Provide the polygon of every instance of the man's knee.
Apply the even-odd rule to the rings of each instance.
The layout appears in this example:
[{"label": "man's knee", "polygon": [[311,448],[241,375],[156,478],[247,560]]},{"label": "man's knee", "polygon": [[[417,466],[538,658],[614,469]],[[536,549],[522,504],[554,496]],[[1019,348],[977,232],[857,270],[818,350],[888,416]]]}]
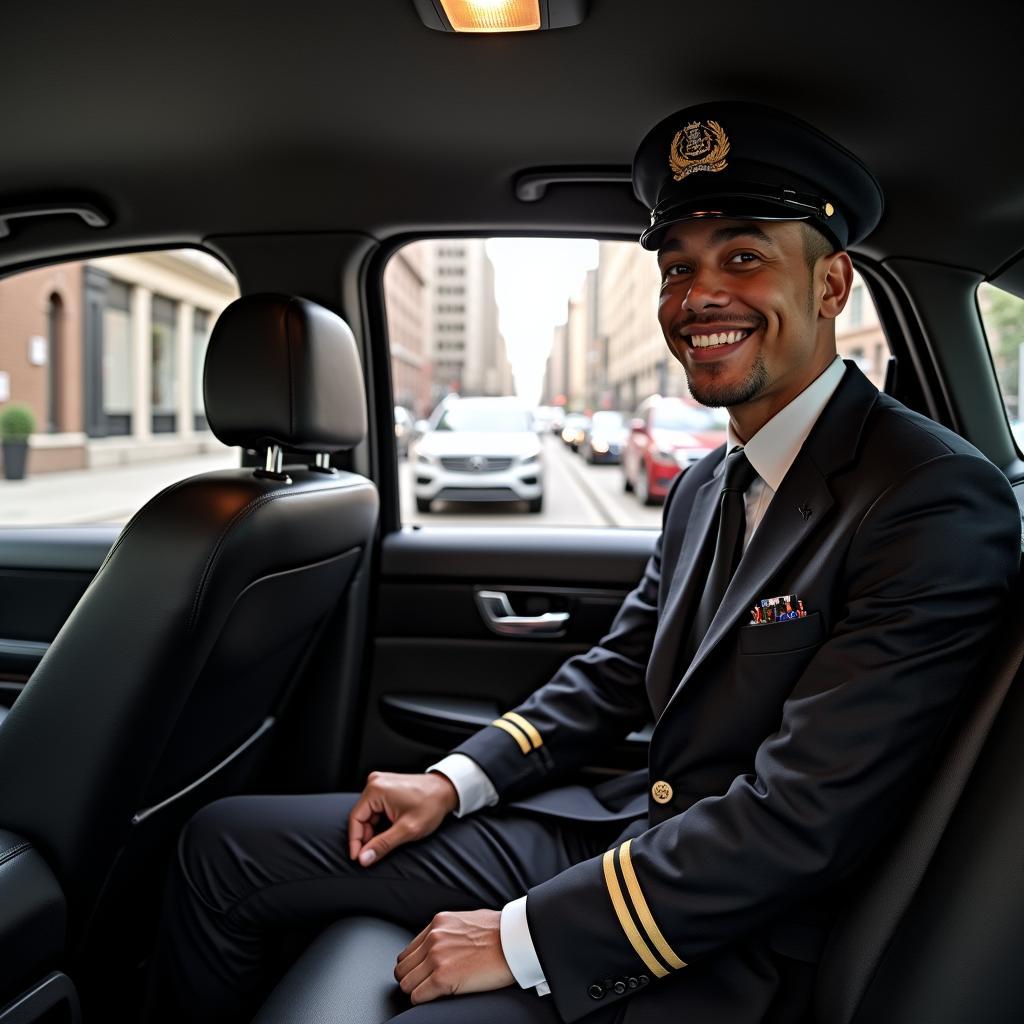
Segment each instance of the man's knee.
[{"label": "man's knee", "polygon": [[260,845],[260,820],[250,797],[228,797],[204,806],[185,824],[180,836],[177,852],[177,868],[194,895],[212,909],[223,911],[239,897],[246,862],[252,860],[247,854]]},{"label": "man's knee", "polygon": [[347,860],[347,817],[358,796],[354,794],[321,794],[302,796],[242,796],[223,798],[203,807],[185,825],[178,844],[178,868],[193,893],[211,909],[224,912],[255,890],[297,875],[324,870],[324,861],[336,858]]}]

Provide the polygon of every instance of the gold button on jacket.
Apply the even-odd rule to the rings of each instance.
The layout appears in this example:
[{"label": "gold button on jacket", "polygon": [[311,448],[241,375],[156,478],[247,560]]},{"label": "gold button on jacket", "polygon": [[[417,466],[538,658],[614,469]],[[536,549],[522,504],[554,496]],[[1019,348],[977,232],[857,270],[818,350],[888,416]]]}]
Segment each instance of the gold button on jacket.
[{"label": "gold button on jacket", "polygon": [[672,800],[673,792],[671,785],[667,781],[659,780],[652,787],[652,794],[655,801],[660,804],[664,804]]}]

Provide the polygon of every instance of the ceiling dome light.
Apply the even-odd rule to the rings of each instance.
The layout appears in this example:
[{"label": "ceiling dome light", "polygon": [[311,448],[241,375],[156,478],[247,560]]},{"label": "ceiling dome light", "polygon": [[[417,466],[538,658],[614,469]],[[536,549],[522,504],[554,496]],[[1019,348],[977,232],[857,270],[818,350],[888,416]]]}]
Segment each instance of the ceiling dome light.
[{"label": "ceiling dome light", "polygon": [[440,0],[443,10],[455,32],[478,32],[485,33],[540,30],[539,0]]},{"label": "ceiling dome light", "polygon": [[464,33],[501,33],[531,31],[568,27],[582,22],[586,10],[586,0],[544,0],[543,4],[538,0],[414,0],[417,10],[427,27],[440,31]]}]

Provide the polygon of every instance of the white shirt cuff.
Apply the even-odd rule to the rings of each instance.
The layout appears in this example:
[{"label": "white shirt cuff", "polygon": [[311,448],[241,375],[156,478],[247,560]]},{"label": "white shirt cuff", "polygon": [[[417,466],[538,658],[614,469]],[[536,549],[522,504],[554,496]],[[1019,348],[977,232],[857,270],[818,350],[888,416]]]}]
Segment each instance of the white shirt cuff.
[{"label": "white shirt cuff", "polygon": [[454,811],[455,817],[461,817],[472,813],[482,808],[496,805],[499,799],[497,792],[488,776],[478,764],[466,755],[455,753],[446,756],[440,761],[426,769],[427,772],[435,771],[447,777],[456,790],[459,800],[459,807]]},{"label": "white shirt cuff", "polygon": [[506,904],[501,913],[500,920],[500,938],[503,952],[510,971],[521,988],[535,987],[538,995],[548,995],[550,990],[539,961],[530,933],[526,912],[526,895]]}]

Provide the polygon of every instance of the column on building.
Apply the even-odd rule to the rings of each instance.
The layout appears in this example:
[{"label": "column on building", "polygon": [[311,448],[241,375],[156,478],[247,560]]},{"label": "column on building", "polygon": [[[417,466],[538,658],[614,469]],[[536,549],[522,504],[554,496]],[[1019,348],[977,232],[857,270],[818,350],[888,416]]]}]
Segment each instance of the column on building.
[{"label": "column on building", "polygon": [[131,308],[133,392],[132,413],[132,436],[139,441],[149,440],[152,436],[151,413],[152,362],[151,357],[151,321],[152,293],[148,288],[137,285],[132,288]]},{"label": "column on building", "polygon": [[193,327],[195,307],[187,301],[179,300],[177,307],[177,354],[177,374],[176,379],[179,383],[177,390],[176,403],[177,435],[183,438],[192,438],[194,434],[194,412],[195,402],[192,390],[194,374],[192,369],[193,351]]}]

